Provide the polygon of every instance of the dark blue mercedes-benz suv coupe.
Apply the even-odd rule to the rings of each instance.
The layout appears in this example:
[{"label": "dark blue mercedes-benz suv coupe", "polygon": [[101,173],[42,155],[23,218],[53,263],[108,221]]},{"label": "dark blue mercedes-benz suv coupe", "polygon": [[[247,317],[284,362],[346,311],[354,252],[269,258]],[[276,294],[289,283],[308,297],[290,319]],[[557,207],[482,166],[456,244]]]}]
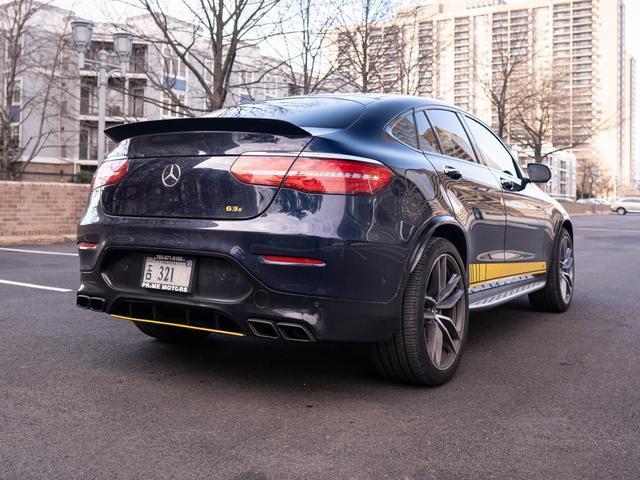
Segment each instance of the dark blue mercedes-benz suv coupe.
[{"label": "dark blue mercedes-benz suv coupe", "polygon": [[429,385],[443,384],[456,372],[466,339],[469,311],[494,306],[527,294],[534,309],[562,312],[570,306],[574,283],[573,229],[565,210],[534,184],[550,180],[550,170],[542,164],[530,164],[524,173],[506,146],[487,126],[466,112],[442,102],[417,97],[355,94],[295,97],[225,108],[204,117],[142,122],[111,127],[106,133],[118,145],[96,171],[87,208],[78,226],[81,284],[77,296],[77,305],[133,322],[144,334],[173,343],[197,342],[210,334],[252,336],[301,342],[346,341],[371,343],[374,362],[383,377],[404,382]]}]

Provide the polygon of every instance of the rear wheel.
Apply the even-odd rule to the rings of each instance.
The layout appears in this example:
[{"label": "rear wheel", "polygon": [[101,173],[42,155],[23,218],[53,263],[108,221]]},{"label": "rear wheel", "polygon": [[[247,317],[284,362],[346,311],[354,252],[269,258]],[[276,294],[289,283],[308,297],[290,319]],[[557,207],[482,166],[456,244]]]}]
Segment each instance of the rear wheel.
[{"label": "rear wheel", "polygon": [[562,228],[556,240],[554,251],[547,273],[547,282],[544,288],[528,295],[531,304],[536,310],[554,312],[563,312],[568,309],[572,300],[574,291],[575,264],[572,238],[566,229]]},{"label": "rear wheel", "polygon": [[616,211],[618,215],[625,215],[627,213],[625,209],[622,207],[618,207]]},{"label": "rear wheel", "polygon": [[133,322],[142,333],[167,343],[180,344],[190,344],[197,343],[205,339],[209,334],[209,332],[197,330],[161,325],[145,322]]},{"label": "rear wheel", "polygon": [[391,338],[373,346],[373,355],[374,363],[381,374],[391,380],[414,384],[435,386],[447,382],[454,374],[459,364],[467,334],[468,318],[468,301],[465,269],[460,256],[453,244],[443,238],[435,238],[430,241],[414,271],[410,275],[405,292],[401,320],[398,328]]}]

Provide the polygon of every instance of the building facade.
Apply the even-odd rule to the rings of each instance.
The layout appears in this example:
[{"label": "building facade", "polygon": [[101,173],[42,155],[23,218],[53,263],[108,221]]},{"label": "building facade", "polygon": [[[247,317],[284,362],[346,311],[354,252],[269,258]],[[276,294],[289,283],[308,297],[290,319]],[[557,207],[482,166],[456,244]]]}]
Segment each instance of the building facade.
[{"label": "building facade", "polygon": [[[495,126],[496,116],[487,92],[487,86],[494,86],[503,56],[522,56],[516,73],[523,82],[543,82],[547,78],[562,78],[558,102],[553,108],[552,133],[549,140],[560,145],[575,145],[572,151],[579,162],[597,161],[618,190],[624,190],[634,185],[635,158],[634,141],[635,110],[631,108],[635,87],[632,79],[634,62],[625,52],[625,13],[623,0],[524,0],[508,3],[504,0],[437,0],[426,5],[420,5],[397,13],[396,18],[379,28],[389,32],[389,41],[398,33],[391,28],[403,25],[403,41],[394,44],[410,44],[415,47],[401,52],[395,50],[395,56],[404,55],[403,63],[418,61],[412,72],[417,77],[409,81],[404,79],[389,87],[390,74],[386,72],[385,82],[379,89],[386,92],[407,93],[433,97],[456,104]],[[400,85],[415,84],[415,91],[405,91]],[[393,65],[399,61],[384,58],[383,64]],[[341,50],[339,55],[349,55],[348,50]],[[401,79],[404,72],[397,72],[396,78]]]}]

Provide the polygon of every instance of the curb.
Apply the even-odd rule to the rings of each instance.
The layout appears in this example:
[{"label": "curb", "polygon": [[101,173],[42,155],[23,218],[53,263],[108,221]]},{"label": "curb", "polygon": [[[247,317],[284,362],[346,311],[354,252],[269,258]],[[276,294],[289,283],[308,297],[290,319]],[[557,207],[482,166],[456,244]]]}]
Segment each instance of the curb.
[{"label": "curb", "polygon": [[29,244],[32,245],[45,245],[64,242],[76,242],[76,234],[61,234],[59,235],[41,235],[19,236],[0,236],[0,246],[23,245]]}]

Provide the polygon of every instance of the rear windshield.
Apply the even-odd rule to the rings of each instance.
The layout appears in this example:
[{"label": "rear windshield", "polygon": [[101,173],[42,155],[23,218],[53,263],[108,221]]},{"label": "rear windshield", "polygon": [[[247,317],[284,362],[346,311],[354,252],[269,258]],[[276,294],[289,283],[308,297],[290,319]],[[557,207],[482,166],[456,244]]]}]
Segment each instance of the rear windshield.
[{"label": "rear windshield", "polygon": [[363,112],[365,106],[355,101],[338,98],[329,98],[299,97],[241,105],[214,111],[208,116],[221,117],[240,117],[276,119],[286,121],[303,128],[308,127],[341,129],[346,128],[354,122]]}]

